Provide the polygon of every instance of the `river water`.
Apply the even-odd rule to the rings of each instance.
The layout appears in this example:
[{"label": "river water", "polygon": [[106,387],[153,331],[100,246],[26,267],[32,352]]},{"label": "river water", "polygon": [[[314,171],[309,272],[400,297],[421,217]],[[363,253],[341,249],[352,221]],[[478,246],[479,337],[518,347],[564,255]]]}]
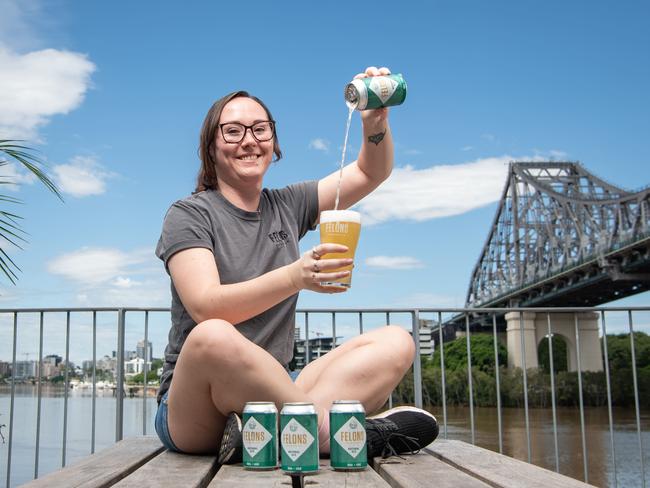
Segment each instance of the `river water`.
[{"label": "river water", "polygon": [[[610,437],[608,409],[606,408],[585,408],[585,435],[587,450],[588,480],[590,484],[605,487],[643,487],[635,411],[631,409],[613,408],[615,468],[614,468]],[[557,419],[559,473],[585,481],[579,408],[557,408]],[[529,409],[531,456],[532,463],[551,470],[556,470],[552,409]],[[528,460],[524,409],[502,409],[503,439],[503,453],[524,461]],[[475,421],[475,444],[499,452],[497,408],[476,407],[474,411]],[[469,407],[447,407],[448,438],[471,442],[470,416]],[[650,486],[650,411],[645,411],[640,414],[645,470],[645,486]],[[440,437],[444,437],[442,408],[433,408],[432,412],[436,415],[441,425]]]},{"label": "river water", "polygon": [[[642,481],[635,413],[633,409],[614,409],[614,444],[616,467],[615,479],[608,420],[607,408],[591,408],[585,410],[585,425],[589,482],[598,486],[642,487]],[[16,389],[10,486],[17,486],[34,478],[37,407],[36,387],[31,385],[17,385]],[[44,386],[41,405],[39,476],[61,468],[62,453],[64,399],[62,387]],[[66,466],[91,453],[92,398],[89,391],[72,391],[68,399]],[[583,480],[584,474],[579,410],[558,408],[559,471],[563,474]],[[551,409],[530,409],[529,416],[531,439],[531,458],[533,463],[554,470],[555,464],[552,413]],[[503,453],[527,461],[527,448],[524,409],[503,409]],[[143,418],[146,418],[146,434],[155,435],[153,424],[156,406],[155,398],[136,398],[125,398],[124,407],[124,437],[143,435]],[[112,445],[115,438],[115,417],[116,401],[110,392],[100,393],[96,400],[96,451]],[[497,413],[495,408],[475,408],[475,441],[478,446],[499,451]],[[470,419],[469,409],[465,407],[447,407],[447,438],[471,442]],[[10,390],[6,385],[0,385],[0,424],[7,424],[0,429],[5,438],[5,444],[0,440],[0,487],[6,483],[7,469]],[[641,412],[641,422],[645,467],[645,483],[650,486],[650,411]],[[442,408],[435,408],[431,411],[437,416],[441,426],[440,438],[444,436]],[[147,408],[146,417],[142,410],[145,402]]]}]

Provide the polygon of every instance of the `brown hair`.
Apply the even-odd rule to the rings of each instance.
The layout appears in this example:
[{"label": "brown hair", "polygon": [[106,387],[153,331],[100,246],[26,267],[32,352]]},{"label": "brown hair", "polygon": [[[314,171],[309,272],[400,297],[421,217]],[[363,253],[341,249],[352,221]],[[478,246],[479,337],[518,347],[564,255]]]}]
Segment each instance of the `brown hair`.
[{"label": "brown hair", "polygon": [[[200,135],[199,156],[201,160],[201,166],[197,178],[197,184],[195,192],[198,192],[210,189],[217,189],[218,185],[218,178],[216,168],[216,161],[213,150],[213,146],[218,132],[220,116],[226,104],[235,98],[242,97],[250,98],[258,103],[264,108],[269,120],[274,120],[267,106],[258,98],[245,91],[237,91],[229,94],[216,101],[209,110],[204,120]],[[274,161],[280,160],[282,156],[277,136],[275,132],[273,140],[273,150],[275,157]]]}]

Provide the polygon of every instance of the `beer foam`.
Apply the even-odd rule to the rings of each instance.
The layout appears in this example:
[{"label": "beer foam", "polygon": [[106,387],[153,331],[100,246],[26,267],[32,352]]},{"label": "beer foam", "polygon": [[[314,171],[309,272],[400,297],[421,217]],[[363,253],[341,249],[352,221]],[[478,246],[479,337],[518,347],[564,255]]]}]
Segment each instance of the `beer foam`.
[{"label": "beer foam", "polygon": [[335,222],[351,222],[361,224],[361,213],[351,210],[328,210],[321,212],[320,218],[320,223]]}]

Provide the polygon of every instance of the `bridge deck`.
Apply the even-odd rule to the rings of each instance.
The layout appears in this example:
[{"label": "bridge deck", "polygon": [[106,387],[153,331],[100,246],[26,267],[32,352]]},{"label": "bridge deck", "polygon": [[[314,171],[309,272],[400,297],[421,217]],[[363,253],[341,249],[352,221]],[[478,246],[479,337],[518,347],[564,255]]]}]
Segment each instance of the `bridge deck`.
[{"label": "bridge deck", "polygon": [[[592,486],[527,463],[459,441],[437,440],[421,453],[416,455],[375,460],[374,468],[358,472],[335,472],[329,466],[327,460],[321,461],[321,470],[316,474],[305,477],[304,484],[313,488],[364,487],[384,488],[453,487],[483,488],[490,487],[512,488],[524,486],[534,488],[584,488]],[[273,487],[284,488],[291,485],[290,478],[280,470],[261,472],[246,471],[239,465],[219,467],[214,456],[193,456],[166,451],[155,436],[145,436],[123,440],[70,466],[23,485],[29,488],[47,487],[56,488],[82,487],[86,488],[125,487],[149,488],[186,487]]]}]

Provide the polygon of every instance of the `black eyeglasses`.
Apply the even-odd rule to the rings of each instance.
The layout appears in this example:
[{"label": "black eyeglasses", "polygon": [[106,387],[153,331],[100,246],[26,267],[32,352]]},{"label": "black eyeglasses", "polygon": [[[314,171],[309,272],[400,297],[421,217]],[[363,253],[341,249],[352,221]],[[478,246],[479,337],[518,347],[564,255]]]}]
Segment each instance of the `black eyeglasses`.
[{"label": "black eyeglasses", "polygon": [[250,129],[253,136],[258,142],[263,142],[273,139],[275,131],[274,121],[261,121],[249,126],[238,123],[226,123],[218,125],[221,129],[224,140],[228,143],[240,143],[244,138],[247,130]]}]

